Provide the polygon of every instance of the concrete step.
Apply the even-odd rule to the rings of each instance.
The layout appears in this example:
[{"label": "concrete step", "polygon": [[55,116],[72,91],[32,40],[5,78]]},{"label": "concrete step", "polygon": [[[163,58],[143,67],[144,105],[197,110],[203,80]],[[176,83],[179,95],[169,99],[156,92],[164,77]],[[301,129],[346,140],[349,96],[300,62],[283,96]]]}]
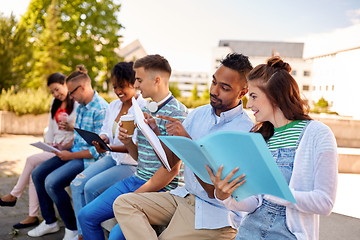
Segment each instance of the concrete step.
[{"label": "concrete step", "polygon": [[339,173],[349,173],[360,174],[360,149],[356,148],[338,148],[339,159],[339,163],[338,167]]}]

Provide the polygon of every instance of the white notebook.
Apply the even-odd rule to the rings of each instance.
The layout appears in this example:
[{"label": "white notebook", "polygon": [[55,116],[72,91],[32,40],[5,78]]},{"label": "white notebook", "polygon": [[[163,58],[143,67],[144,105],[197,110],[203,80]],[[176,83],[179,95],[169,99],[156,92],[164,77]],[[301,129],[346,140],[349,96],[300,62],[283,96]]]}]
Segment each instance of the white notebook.
[{"label": "white notebook", "polygon": [[54,152],[52,151],[60,152],[60,150],[47,144],[43,142],[42,142],[38,141],[40,142],[31,143],[30,145],[34,146],[48,152]]}]

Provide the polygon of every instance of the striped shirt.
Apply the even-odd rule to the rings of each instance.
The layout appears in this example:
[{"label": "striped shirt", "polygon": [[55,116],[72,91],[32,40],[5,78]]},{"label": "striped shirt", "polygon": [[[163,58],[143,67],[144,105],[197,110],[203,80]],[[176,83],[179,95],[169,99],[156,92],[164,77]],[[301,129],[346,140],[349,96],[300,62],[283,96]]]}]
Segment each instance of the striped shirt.
[{"label": "striped shirt", "polygon": [[273,149],[288,148],[296,147],[296,144],[307,122],[307,120],[295,120],[288,124],[281,127],[277,128],[274,129],[274,135],[268,140],[267,144],[269,149]]},{"label": "striped shirt", "polygon": [[[109,104],[94,90],[94,95],[91,101],[86,105],[80,105],[77,109],[77,116],[76,118],[75,127],[78,128],[99,134],[101,130],[105,116],[106,110]],[[74,130],[74,137],[73,146],[71,150],[72,152],[76,152],[88,149],[94,158],[88,159],[83,159],[84,163],[84,168],[88,167],[90,163],[94,162],[96,160],[105,154],[100,154],[96,151],[95,147],[90,145]]]},{"label": "striped shirt", "polygon": [[[138,145],[138,164],[137,169],[135,175],[139,178],[145,181],[148,181],[162,165],[150,144],[142,133],[138,131],[137,141]],[[167,116],[179,119],[182,123],[184,121],[187,115],[187,110],[185,106],[173,97],[155,113],[150,113],[145,107],[142,111],[152,115],[156,120],[161,135],[167,135],[166,129],[165,125],[169,122],[167,120],[161,119],[155,117],[156,115],[160,115]],[[178,186],[179,182],[183,181],[180,176],[184,175],[180,173],[163,189],[166,190],[170,190],[175,188]]]}]

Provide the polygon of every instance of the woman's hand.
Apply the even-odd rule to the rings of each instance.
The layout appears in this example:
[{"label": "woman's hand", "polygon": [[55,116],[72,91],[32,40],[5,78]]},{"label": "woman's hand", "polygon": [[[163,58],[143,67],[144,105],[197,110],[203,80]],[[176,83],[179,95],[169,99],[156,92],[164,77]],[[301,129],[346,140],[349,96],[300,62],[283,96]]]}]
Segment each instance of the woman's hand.
[{"label": "woman's hand", "polygon": [[101,147],[97,141],[92,141],[92,143],[95,147],[97,152],[100,154],[106,152],[106,150],[102,148]]},{"label": "woman's hand", "polygon": [[58,123],[59,129],[67,131],[73,131],[74,129],[74,125],[66,121],[59,121]]},{"label": "woman's hand", "polygon": [[124,145],[128,145],[128,144],[132,143],[132,136],[131,136],[127,134],[127,130],[124,128],[122,128],[122,124],[123,123],[119,122],[119,133],[118,138]]},{"label": "woman's hand", "polygon": [[207,166],[205,166],[210,176],[211,180],[215,187],[216,192],[216,197],[220,200],[224,200],[230,197],[234,190],[238,188],[240,186],[245,183],[246,180],[244,179],[245,175],[243,174],[238,177],[232,181],[230,182],[229,183],[230,180],[239,169],[238,167],[234,169],[222,180],[221,179],[221,175],[223,168],[223,164],[218,170],[216,174],[217,175],[214,175],[211,169]]}]

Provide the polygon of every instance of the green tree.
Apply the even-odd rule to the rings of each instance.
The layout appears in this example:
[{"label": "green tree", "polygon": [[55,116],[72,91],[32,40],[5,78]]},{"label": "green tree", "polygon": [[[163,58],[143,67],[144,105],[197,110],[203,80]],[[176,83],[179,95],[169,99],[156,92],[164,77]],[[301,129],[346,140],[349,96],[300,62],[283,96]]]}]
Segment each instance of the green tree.
[{"label": "green tree", "polygon": [[32,53],[31,50],[30,45],[27,41],[27,36],[26,29],[18,26],[17,22],[13,14],[7,17],[0,13],[0,79],[0,89],[8,89],[13,86],[18,89],[26,74],[30,69],[27,63],[29,58],[30,60]]},{"label": "green tree", "polygon": [[197,82],[196,84],[195,82],[194,87],[191,91],[191,97],[190,98],[195,101],[195,100],[199,99],[197,86]]},{"label": "green tree", "polygon": [[[61,53],[58,57],[61,71],[62,66],[66,66],[68,71],[67,73],[74,69],[77,64],[84,64],[89,71],[89,75],[93,81],[97,79],[100,83],[108,78],[110,74],[111,68],[119,59],[114,51],[119,45],[119,31],[121,27],[116,17],[120,9],[120,2],[111,0],[74,0],[70,1],[64,0],[32,0],[27,11],[22,17],[21,22],[27,29],[38,49],[48,51],[54,47],[61,46],[60,49],[55,49]],[[52,46],[44,47],[46,38],[54,40],[53,36],[49,36],[52,32],[51,28],[59,30],[55,35],[64,37],[62,39],[58,39],[58,43],[53,41]],[[50,7],[53,3],[56,10],[52,11]],[[52,23],[57,18],[58,24]],[[50,33],[43,33],[47,28]]]},{"label": "green tree", "polygon": [[329,112],[329,106],[328,101],[326,101],[322,96],[314,105],[314,109],[313,107],[312,112],[321,113],[325,113]]},{"label": "green tree", "polygon": [[210,98],[209,88],[207,85],[206,88],[203,92],[201,96],[201,99],[205,100],[209,100]]},{"label": "green tree", "polygon": [[64,37],[61,32],[60,28],[59,15],[59,11],[57,5],[57,0],[52,0],[45,17],[44,27],[43,31],[39,34],[39,40],[35,42],[34,47],[34,64],[32,72],[32,80],[26,83],[26,87],[38,88],[44,86],[46,82],[47,76],[55,72],[65,72],[71,70],[59,62],[63,54],[61,43],[64,41]]},{"label": "green tree", "polygon": [[181,97],[181,92],[179,88],[178,87],[178,83],[176,82],[171,82],[169,85],[169,89],[174,97],[176,98]]}]

